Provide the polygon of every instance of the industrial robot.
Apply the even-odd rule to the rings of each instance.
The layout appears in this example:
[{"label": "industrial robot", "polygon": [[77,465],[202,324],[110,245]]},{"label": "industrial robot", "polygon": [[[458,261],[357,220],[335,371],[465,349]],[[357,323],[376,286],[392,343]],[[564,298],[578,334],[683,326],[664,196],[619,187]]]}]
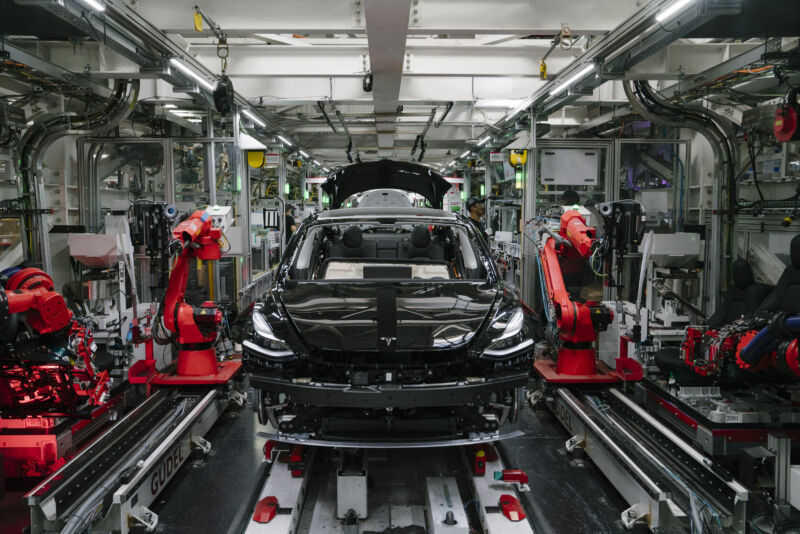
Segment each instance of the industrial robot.
[{"label": "industrial robot", "polygon": [[[87,405],[98,406],[108,398],[109,374],[104,364],[95,359],[96,346],[93,340],[91,319],[75,317],[60,294],[54,290],[53,280],[47,273],[36,268],[13,269],[6,273],[7,278],[0,286],[0,329],[4,341],[0,346],[0,411],[5,415],[74,415],[78,409]],[[30,329],[30,335],[19,335],[21,321]]]},{"label": "industrial robot", "polygon": [[172,241],[168,247],[176,256],[170,275],[164,298],[160,305],[154,328],[159,328],[161,322],[171,335],[166,342],[176,342],[178,347],[177,363],[173,374],[156,372],[152,349],[153,335],[137,326],[134,330],[134,343],[146,343],[146,359],[138,362],[130,369],[129,378],[132,383],[179,385],[225,384],[241,369],[241,362],[237,360],[219,361],[215,347],[223,320],[223,313],[215,302],[207,301],[198,307],[188,304],[185,299],[190,264],[192,260],[220,260],[222,228],[216,224],[213,216],[207,209],[196,211],[172,230]]},{"label": "industrial robot", "polygon": [[613,319],[613,312],[600,302],[582,301],[570,295],[563,271],[564,267],[595,260],[601,243],[594,227],[587,226],[585,217],[576,210],[567,210],[561,215],[557,229],[544,221],[538,220],[534,229],[535,240],[539,261],[539,286],[542,292],[551,348],[556,354],[556,361],[549,359],[537,359],[534,365],[538,374],[550,383],[611,383],[623,380],[638,380],[642,378],[642,367],[626,355],[627,341],[621,340],[621,355],[616,360],[616,369],[610,369],[602,362],[597,359],[594,347],[598,332],[606,329]]}]

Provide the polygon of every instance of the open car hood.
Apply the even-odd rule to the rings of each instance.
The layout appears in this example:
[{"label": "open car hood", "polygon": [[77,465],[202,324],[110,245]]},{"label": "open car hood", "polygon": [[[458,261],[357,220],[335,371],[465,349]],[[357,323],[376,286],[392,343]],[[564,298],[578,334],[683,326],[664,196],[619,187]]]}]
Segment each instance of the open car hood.
[{"label": "open car hood", "polygon": [[341,207],[344,200],[352,195],[375,189],[399,189],[419,194],[428,200],[434,209],[442,209],[444,195],[451,186],[445,179],[428,167],[412,163],[387,160],[382,160],[377,162],[359,163],[348,166],[338,171],[327,179],[322,185],[323,190],[329,195],[331,203],[330,208],[337,209]]}]

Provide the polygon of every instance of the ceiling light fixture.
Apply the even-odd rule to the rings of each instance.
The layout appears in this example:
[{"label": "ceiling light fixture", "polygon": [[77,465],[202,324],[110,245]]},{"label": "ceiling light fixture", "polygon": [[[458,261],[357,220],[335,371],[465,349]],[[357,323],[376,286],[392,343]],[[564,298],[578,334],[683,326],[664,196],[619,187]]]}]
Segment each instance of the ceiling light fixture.
[{"label": "ceiling light fixture", "polygon": [[282,142],[291,147],[292,145],[293,147],[293,143],[286,138],[280,135],[277,135],[277,136]]},{"label": "ceiling light fixture", "polygon": [[462,159],[469,155],[471,151],[469,150],[467,150],[458,157],[461,159]]},{"label": "ceiling light fixture", "polygon": [[242,112],[245,116],[249,118],[256,124],[262,128],[266,126],[267,125],[254,114],[248,110],[244,109],[243,108]]},{"label": "ceiling light fixture", "polygon": [[479,147],[487,143],[491,138],[491,136],[488,136],[478,142],[477,146]]},{"label": "ceiling light fixture", "polygon": [[170,64],[172,65],[182,73],[198,82],[199,84],[210,92],[213,92],[214,86],[207,80],[195,72],[176,58],[170,58]]},{"label": "ceiling light fixture", "polygon": [[101,12],[105,11],[105,6],[98,0],[80,0],[81,2],[82,3],[90,7],[96,11]]},{"label": "ceiling light fixture", "polygon": [[164,104],[163,107],[165,109],[176,109],[177,107],[176,105],[172,104]]},{"label": "ceiling light fixture", "polygon": [[677,0],[672,4],[668,7],[661,11],[656,15],[656,21],[661,22],[668,20],[678,13],[690,4],[694,2],[694,0]]},{"label": "ceiling light fixture", "polygon": [[589,64],[574,75],[567,79],[564,83],[550,91],[550,96],[555,96],[563,92],[579,81],[586,77],[590,73],[595,70],[594,64]]},{"label": "ceiling light fixture", "polygon": [[313,160],[313,163],[318,166],[321,166],[321,163],[317,160]]},{"label": "ceiling light fixture", "polygon": [[301,150],[299,150],[299,153],[303,156],[307,158],[311,158],[310,157],[305,151]]}]

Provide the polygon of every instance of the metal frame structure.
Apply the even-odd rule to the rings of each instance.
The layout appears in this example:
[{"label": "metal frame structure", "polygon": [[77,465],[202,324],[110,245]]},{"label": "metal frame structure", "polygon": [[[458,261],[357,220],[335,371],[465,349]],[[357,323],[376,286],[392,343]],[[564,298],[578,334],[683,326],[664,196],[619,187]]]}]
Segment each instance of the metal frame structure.
[{"label": "metal frame structure", "polygon": [[[103,138],[91,137],[78,139],[78,171],[80,196],[81,222],[89,228],[98,229],[102,224],[100,219],[101,207],[99,203],[98,188],[91,186],[97,182],[96,167],[88,163],[91,157],[88,147],[112,144],[159,144],[163,147],[164,169],[164,202],[175,203],[176,193],[172,152],[174,143],[192,143],[205,145],[206,161],[214,161],[214,143],[232,143],[236,152],[235,165],[231,172],[242,179],[241,188],[238,194],[237,207],[241,224],[241,255],[226,255],[234,260],[236,276],[238,280],[237,297],[241,290],[251,283],[249,224],[249,209],[250,201],[249,180],[243,171],[244,159],[239,153],[237,137],[219,137],[207,136],[194,138],[178,137],[152,138]],[[204,165],[205,179],[209,194],[209,205],[216,204],[216,192],[215,165]],[[219,287],[219,269],[214,269],[214,288]],[[136,255],[136,260],[147,260],[144,256]],[[246,268],[242,268],[246,257]],[[238,125],[238,118],[233,124]]]},{"label": "metal frame structure", "polygon": [[[523,225],[535,217],[539,199],[537,190],[538,180],[539,151],[550,148],[587,149],[600,149],[606,152],[603,189],[607,200],[616,199],[619,193],[616,184],[612,184],[609,178],[617,167],[617,153],[615,140],[575,139],[535,139],[535,121],[533,121],[532,134],[536,141],[530,149],[526,167],[527,178],[523,192]],[[527,303],[534,302],[533,287],[530,281],[536,276],[537,256],[535,247],[527,236],[522,236],[522,275],[520,292],[522,300]]]}]

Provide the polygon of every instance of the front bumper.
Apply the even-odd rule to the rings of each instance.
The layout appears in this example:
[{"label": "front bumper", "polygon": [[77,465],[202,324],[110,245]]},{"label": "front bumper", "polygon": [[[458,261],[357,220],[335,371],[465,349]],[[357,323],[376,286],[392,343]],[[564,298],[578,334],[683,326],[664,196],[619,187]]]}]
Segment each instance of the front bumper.
[{"label": "front bumper", "polygon": [[483,403],[491,401],[493,393],[499,393],[525,386],[528,381],[528,373],[524,372],[476,382],[456,382],[413,385],[385,384],[370,386],[353,386],[349,384],[335,384],[315,382],[300,383],[289,380],[265,376],[254,372],[250,378],[250,385],[268,392],[285,394],[288,401],[297,404],[325,407],[356,408],[408,408],[460,406]]}]

